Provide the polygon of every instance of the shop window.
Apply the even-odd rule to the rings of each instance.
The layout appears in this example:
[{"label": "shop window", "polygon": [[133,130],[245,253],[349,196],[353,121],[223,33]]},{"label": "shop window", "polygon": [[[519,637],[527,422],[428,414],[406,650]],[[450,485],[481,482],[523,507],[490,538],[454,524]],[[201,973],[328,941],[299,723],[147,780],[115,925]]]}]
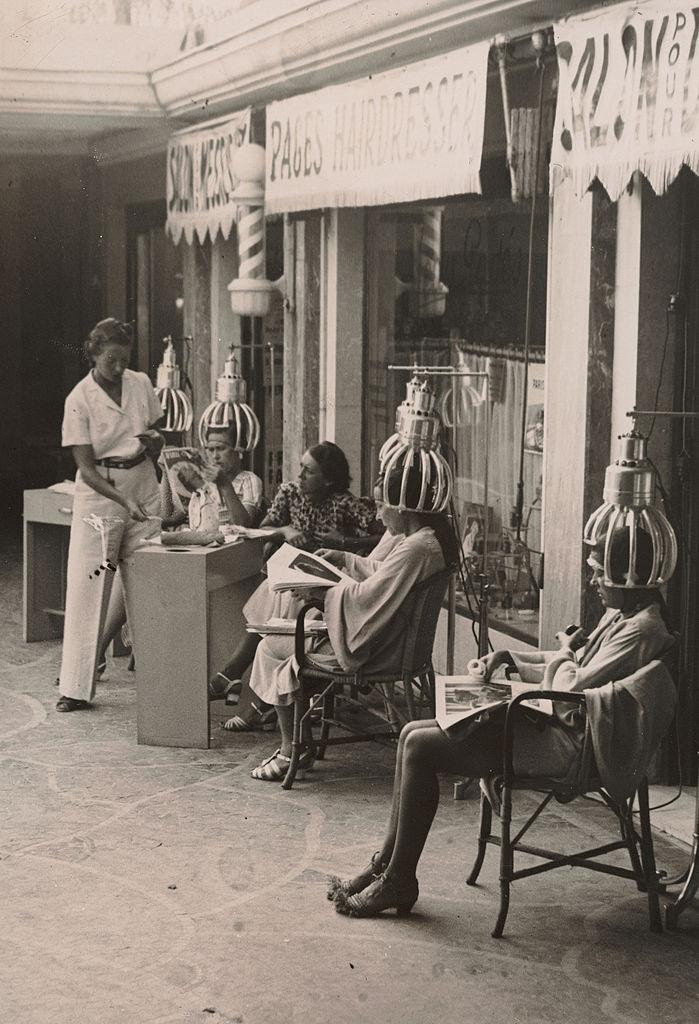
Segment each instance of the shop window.
[{"label": "shop window", "polygon": [[[531,304],[530,363],[525,385],[524,351],[531,207],[527,201],[516,205],[504,196],[376,209],[367,212],[367,324],[364,461],[367,479],[377,471],[380,446],[393,431],[396,407],[404,399],[408,372],[388,371],[388,364],[453,366],[465,371],[490,373],[490,430],[486,440],[485,390],[483,377],[433,377],[445,429],[445,442],[453,449],[456,506],[464,551],[475,576],[480,570],[483,547],[487,477],[488,534],[487,541],[492,625],[535,642],[538,636],[539,593],[542,584],[541,493],[543,457],[543,406],[546,307],[547,203],[539,203],[533,226],[533,292]],[[521,464],[523,508],[519,528],[515,517]],[[460,599],[467,612],[469,596],[467,592]]]}]

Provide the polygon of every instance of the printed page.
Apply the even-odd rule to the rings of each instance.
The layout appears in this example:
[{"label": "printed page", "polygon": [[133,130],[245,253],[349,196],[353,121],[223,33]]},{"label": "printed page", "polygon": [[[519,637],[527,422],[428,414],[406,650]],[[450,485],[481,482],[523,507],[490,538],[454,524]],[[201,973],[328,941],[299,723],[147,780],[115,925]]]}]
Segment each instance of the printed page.
[{"label": "printed page", "polygon": [[[463,676],[437,676],[435,681],[436,691],[436,719],[441,728],[445,730],[461,721],[476,717],[483,712],[506,703],[518,694],[540,688],[534,684],[507,680],[503,678],[492,679],[488,681],[467,675]],[[554,713],[552,701],[545,698],[542,690],[542,698],[527,699],[522,706],[550,716]]]},{"label": "printed page", "polygon": [[447,730],[459,722],[476,717],[485,711],[496,707],[505,705],[512,695],[510,684],[504,680],[485,681],[468,675],[462,676],[437,676],[435,680],[436,694],[436,720],[442,729]]},{"label": "printed page", "polygon": [[321,557],[301,550],[288,544],[283,544],[271,557],[267,563],[267,573],[269,588],[276,592],[292,589],[306,589],[330,587],[344,580],[350,580],[351,578]]}]

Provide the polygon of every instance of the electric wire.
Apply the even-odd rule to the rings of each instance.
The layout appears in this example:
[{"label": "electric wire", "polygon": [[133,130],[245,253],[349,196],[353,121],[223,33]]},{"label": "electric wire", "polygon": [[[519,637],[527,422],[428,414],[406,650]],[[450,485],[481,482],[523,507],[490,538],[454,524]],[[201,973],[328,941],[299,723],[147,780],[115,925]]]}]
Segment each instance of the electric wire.
[{"label": "electric wire", "polygon": [[546,75],[546,61],[537,60],[537,70],[540,76],[539,85],[537,134],[530,213],[528,249],[527,281],[525,307],[524,361],[524,382],[522,408],[518,481],[517,479],[515,521],[517,542],[521,541],[521,532],[524,507],[524,455],[526,438],[527,396],[529,361],[533,312],[534,241],[539,183],[544,94],[544,87]]}]

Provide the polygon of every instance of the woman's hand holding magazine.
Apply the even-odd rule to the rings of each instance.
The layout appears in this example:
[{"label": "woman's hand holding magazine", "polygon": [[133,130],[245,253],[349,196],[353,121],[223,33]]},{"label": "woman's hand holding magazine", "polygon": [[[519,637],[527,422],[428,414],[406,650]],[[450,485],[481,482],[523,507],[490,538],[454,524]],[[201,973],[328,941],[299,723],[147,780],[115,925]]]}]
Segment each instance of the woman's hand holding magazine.
[{"label": "woman's hand holding magazine", "polygon": [[[494,678],[486,673],[489,667],[486,663],[488,659],[475,659],[466,667],[474,673],[463,676],[437,676],[435,681],[436,691],[436,719],[441,728],[445,730],[465,720],[486,715],[495,708],[504,707],[509,701],[520,693],[541,689],[541,685],[508,680],[504,678]],[[553,715],[552,701],[536,699],[523,702],[525,706],[547,715]]]},{"label": "woman's hand holding magazine", "polygon": [[352,581],[350,577],[326,560],[317,555],[302,551],[285,542],[267,561],[267,573],[268,585],[273,592],[292,591],[303,591],[305,596],[310,591],[331,587],[343,581]]}]

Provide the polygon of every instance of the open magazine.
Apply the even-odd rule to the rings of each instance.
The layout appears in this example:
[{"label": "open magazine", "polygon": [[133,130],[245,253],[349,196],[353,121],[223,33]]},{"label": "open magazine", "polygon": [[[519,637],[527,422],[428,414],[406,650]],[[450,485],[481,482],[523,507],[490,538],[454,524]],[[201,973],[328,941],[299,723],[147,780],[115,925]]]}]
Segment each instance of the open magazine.
[{"label": "open magazine", "polygon": [[[533,684],[497,678],[486,681],[467,675],[463,676],[437,676],[435,680],[436,694],[436,719],[441,728],[445,731],[460,722],[478,716],[495,708],[503,706],[520,693],[538,688]],[[551,701],[542,697],[541,699],[528,699],[523,702],[524,706],[546,715],[553,715],[553,706]]]},{"label": "open magazine", "polygon": [[351,578],[324,559],[317,555],[306,552],[285,543],[271,556],[266,565],[268,584],[272,591],[279,592],[294,589],[306,589],[331,587],[344,580],[350,581]]},{"label": "open magazine", "polygon": [[[255,633],[263,636],[272,634],[281,635],[294,635],[296,630],[296,619],[273,617],[262,623],[247,622],[246,631],[250,633]],[[323,619],[307,619],[304,626],[306,636],[324,636],[327,632],[327,625]]]},{"label": "open magazine", "polygon": [[166,446],[161,452],[159,461],[165,471],[167,479],[165,486],[171,497],[174,511],[181,513],[187,511],[191,494],[203,484],[203,478],[200,472],[204,462],[202,452],[195,448]]}]

